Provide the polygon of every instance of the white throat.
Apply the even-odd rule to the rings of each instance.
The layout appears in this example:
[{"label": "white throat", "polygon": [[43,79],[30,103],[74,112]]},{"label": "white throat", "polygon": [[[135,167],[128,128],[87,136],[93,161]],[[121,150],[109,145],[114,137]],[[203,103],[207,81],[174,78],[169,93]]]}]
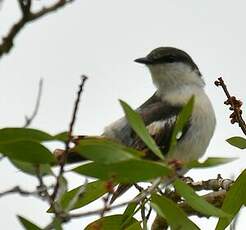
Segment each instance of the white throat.
[{"label": "white throat", "polygon": [[202,89],[205,85],[205,84],[198,71],[193,69],[188,65],[183,63],[166,63],[168,64],[164,64],[150,65],[148,66],[151,73],[152,78],[153,82],[157,88],[158,92],[162,95],[167,94],[171,92],[178,91],[182,89],[187,87],[196,88]]}]

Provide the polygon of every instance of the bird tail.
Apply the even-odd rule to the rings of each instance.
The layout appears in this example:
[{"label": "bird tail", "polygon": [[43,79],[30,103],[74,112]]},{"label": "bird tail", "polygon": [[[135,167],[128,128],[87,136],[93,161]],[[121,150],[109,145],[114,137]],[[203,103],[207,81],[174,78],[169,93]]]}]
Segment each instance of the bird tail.
[{"label": "bird tail", "polygon": [[130,184],[119,184],[116,190],[113,194],[110,200],[110,204],[111,204],[119,197],[129,189],[132,185]]},{"label": "bird tail", "polygon": [[[82,162],[87,160],[89,159],[87,159],[78,153],[72,150],[74,148],[70,149],[68,154],[67,156],[66,163],[75,163]],[[74,146],[78,145],[80,140],[87,139],[101,139],[106,137],[98,136],[91,136],[81,135],[79,136],[74,136],[71,141],[76,145]],[[64,149],[55,149],[55,151],[53,153],[58,162],[61,160],[63,155],[64,155],[65,151]]]}]

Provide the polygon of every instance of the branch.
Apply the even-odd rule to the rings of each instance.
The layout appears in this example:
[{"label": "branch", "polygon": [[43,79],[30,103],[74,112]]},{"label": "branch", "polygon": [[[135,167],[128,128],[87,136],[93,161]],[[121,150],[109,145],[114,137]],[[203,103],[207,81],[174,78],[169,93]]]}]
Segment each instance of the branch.
[{"label": "branch", "polygon": [[230,115],[231,121],[232,124],[237,123],[245,135],[246,135],[246,124],[242,117],[242,111],[241,109],[242,103],[239,99],[238,101],[235,96],[231,96],[222,78],[220,77],[216,82],[215,80],[215,85],[219,87],[220,86],[221,86],[226,95],[227,99],[224,103],[227,105],[230,105],[230,110],[233,110],[233,113]]},{"label": "branch", "polygon": [[[212,192],[202,196],[207,202],[213,205],[218,208],[220,208],[222,205],[227,192],[227,191],[222,189],[222,190]],[[211,216],[207,216],[193,209],[189,206],[187,202],[186,203],[185,201],[180,204],[179,203],[179,207],[183,209],[189,217],[190,216],[195,215],[199,217],[209,217]]]},{"label": "branch", "polygon": [[[151,186],[141,192],[140,193],[140,194],[130,201],[125,202],[115,205],[106,207],[106,210],[105,207],[95,210],[86,212],[71,214],[67,217],[72,218],[78,218],[86,216],[95,215],[99,214],[99,216],[102,212],[106,213],[105,212],[113,210],[129,204],[132,203],[137,203],[141,202],[157,188],[162,181],[164,179],[160,178],[157,178],[152,184]],[[172,181],[176,178],[176,174],[174,179],[174,177],[168,180],[168,182]],[[167,184],[166,182],[165,184]]]},{"label": "branch", "polygon": [[82,75],[81,80],[81,84],[79,85],[79,89],[77,95],[77,97],[74,105],[74,109],[72,114],[72,118],[69,126],[68,137],[68,138],[65,144],[65,149],[64,153],[61,157],[60,162],[60,170],[58,175],[57,180],[54,191],[52,195],[52,199],[55,200],[58,190],[60,182],[60,178],[61,178],[64,172],[64,168],[69,152],[70,147],[69,146],[73,138],[72,133],[73,133],[73,129],[76,119],[77,112],[78,110],[78,106],[80,101],[81,93],[82,95],[84,85],[88,77],[84,75]]},{"label": "branch", "polygon": [[40,104],[42,94],[43,84],[43,79],[40,79],[39,84],[38,93],[35,106],[34,110],[31,116],[29,117],[26,116],[25,119],[26,120],[25,123],[23,127],[25,128],[29,126],[30,126],[30,125],[36,116],[38,112]]},{"label": "branch", "polygon": [[28,191],[23,189],[18,186],[16,186],[10,189],[0,193],[0,197],[2,197],[6,195],[15,194],[19,194],[25,196],[31,196],[29,195],[33,196],[40,197],[40,193],[43,193],[44,192],[44,188],[43,187],[39,187],[34,191]]},{"label": "branch", "polygon": [[[52,200],[50,195],[48,191],[48,187],[44,184],[43,178],[40,172],[40,166],[37,166],[36,169],[36,173],[39,184],[38,189],[41,189],[42,190],[42,194],[41,191],[39,194],[40,196],[45,198],[48,201],[52,208],[56,211],[55,206],[54,208],[53,200]],[[54,187],[53,185],[52,187]]]},{"label": "branch", "polygon": [[216,179],[211,179],[204,181],[202,181],[194,182],[192,178],[188,177],[184,177],[183,180],[184,182],[195,190],[197,191],[206,190],[210,190],[217,191],[220,189],[229,190],[230,186],[231,187],[234,182],[233,180],[229,179],[223,179],[219,173]]},{"label": "branch", "polygon": [[24,28],[26,24],[42,17],[43,16],[55,11],[65,6],[70,3],[71,3],[76,0],[59,0],[55,3],[52,5],[48,7],[44,7],[44,8],[36,12],[31,12],[31,10],[32,0],[18,0],[19,5],[22,12],[22,16],[20,20],[11,27],[9,31],[5,37],[3,37],[2,42],[0,45],[0,58],[5,54],[9,53],[12,48],[13,48],[14,44],[14,40],[18,33]]},{"label": "branch", "polygon": [[[227,190],[221,190],[219,191],[215,191],[202,196],[207,202],[219,208],[221,207],[225,198]],[[202,217],[209,217],[211,216],[207,216],[195,210],[188,205],[185,201],[177,205],[187,214],[187,216],[197,215],[195,216]],[[167,229],[169,225],[168,224],[166,220],[158,215],[157,215],[152,225],[151,230],[163,230]]]},{"label": "branch", "polygon": [[[219,173],[216,179],[211,179],[204,181],[202,181],[194,182],[192,178],[188,177],[181,178],[187,185],[191,186],[194,190],[198,191],[205,190],[212,190],[214,191],[203,196],[202,197],[208,202],[216,206],[217,207],[221,207],[227,191],[228,191],[234,182],[233,180],[227,179],[223,179]],[[176,203],[178,204],[178,206],[186,212],[187,216],[195,215],[199,217],[208,217],[193,209],[186,203],[188,202],[183,201],[179,194],[177,194],[175,190],[173,190],[166,188],[164,194],[162,191],[161,195],[165,196],[172,200]],[[169,225],[168,224],[166,220],[158,215],[157,215],[152,225],[152,230],[160,230],[167,229]]]}]

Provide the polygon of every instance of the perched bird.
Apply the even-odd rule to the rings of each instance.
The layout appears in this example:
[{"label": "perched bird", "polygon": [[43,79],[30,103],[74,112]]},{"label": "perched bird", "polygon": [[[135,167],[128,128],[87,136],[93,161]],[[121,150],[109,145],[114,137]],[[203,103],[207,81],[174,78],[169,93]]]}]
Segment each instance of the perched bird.
[{"label": "perched bird", "polygon": [[[179,49],[171,47],[159,47],[150,52],[146,57],[137,59],[134,61],[148,66],[153,82],[157,89],[153,96],[151,97],[136,110],[141,116],[150,134],[154,139],[164,154],[168,152],[171,134],[177,117],[182,108],[194,94],[195,101],[191,117],[182,132],[177,138],[177,144],[170,160],[178,160],[184,162],[196,160],[202,156],[205,152],[213,135],[216,123],[215,113],[209,99],[204,90],[205,83],[197,66],[189,55],[185,52]],[[103,135],[110,138],[115,139],[126,145],[140,149],[144,149],[144,145],[131,128],[128,123],[125,116],[105,128]],[[111,199],[111,203],[122,193],[129,188],[129,185],[120,185],[118,189]]]},{"label": "perched bird", "polygon": [[[179,49],[171,47],[159,47],[150,52],[146,57],[137,59],[134,61],[148,66],[153,82],[156,87],[156,92],[136,110],[141,116],[150,134],[154,139],[164,155],[169,151],[169,145],[172,132],[177,117],[182,108],[194,94],[195,101],[191,117],[181,133],[177,137],[177,144],[172,154],[172,159],[167,160],[176,160],[184,162],[196,160],[202,156],[205,152],[213,135],[216,123],[215,114],[209,99],[204,90],[205,83],[197,66],[189,55],[185,52]],[[140,150],[146,149],[145,145],[131,128],[125,116],[106,127],[102,136],[119,141],[123,144],[136,148]],[[131,185],[119,185],[111,200],[111,203],[122,193],[128,189]],[[82,156],[70,153],[70,161],[78,161]],[[147,154],[146,158],[157,160],[157,157],[153,154]]]}]

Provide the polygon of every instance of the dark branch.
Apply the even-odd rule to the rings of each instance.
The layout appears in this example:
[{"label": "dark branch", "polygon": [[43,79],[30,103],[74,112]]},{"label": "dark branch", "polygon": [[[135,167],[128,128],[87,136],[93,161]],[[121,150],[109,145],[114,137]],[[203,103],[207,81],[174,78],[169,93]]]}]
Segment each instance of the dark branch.
[{"label": "dark branch", "polygon": [[231,187],[234,182],[233,180],[229,179],[223,179],[219,173],[216,179],[211,179],[204,181],[200,181],[194,182],[192,178],[188,177],[184,177],[183,180],[184,182],[195,190],[197,191],[206,190],[210,190],[217,191],[220,189],[227,190]]},{"label": "dark branch", "polygon": [[12,48],[13,48],[14,44],[14,40],[17,35],[28,23],[40,18],[43,16],[55,11],[65,6],[70,3],[71,3],[76,0],[59,0],[55,3],[52,5],[48,7],[46,7],[36,12],[31,12],[31,10],[32,0],[18,0],[19,5],[22,12],[22,16],[19,21],[12,26],[9,31],[5,37],[3,37],[2,42],[0,45],[0,58],[5,54],[9,53]]},{"label": "dark branch", "polygon": [[32,192],[21,189],[19,186],[16,186],[10,189],[0,193],[0,197],[7,195],[16,193],[22,195],[26,196],[31,195],[36,195],[38,194],[36,190]]},{"label": "dark branch", "polygon": [[[34,191],[28,191],[23,189],[18,186],[16,186],[10,189],[0,193],[0,197],[7,195],[14,194],[19,194],[25,196],[31,196],[40,197],[40,194],[44,192],[44,188],[43,187],[39,187]],[[46,189],[48,189],[47,187]]]},{"label": "dark branch", "polygon": [[43,79],[40,79],[39,84],[38,94],[37,97],[35,107],[33,112],[31,116],[29,117],[26,116],[25,119],[26,119],[25,123],[23,127],[25,127],[25,128],[29,126],[36,116],[38,112],[40,104],[42,94],[43,84]]},{"label": "dark branch", "polygon": [[[226,195],[227,190],[222,190],[218,191],[215,191],[202,196],[207,202],[214,205],[215,207],[220,208],[222,205]],[[195,210],[188,205],[185,201],[177,205],[188,215],[186,216],[191,216],[195,215],[199,217],[209,217]],[[151,230],[158,230],[162,229],[163,230],[167,229],[169,225],[168,224],[166,220],[158,215],[157,215],[152,225]]]},{"label": "dark branch", "polygon": [[242,111],[241,109],[242,103],[239,99],[238,101],[235,96],[231,96],[222,78],[220,76],[216,82],[215,80],[215,85],[217,86],[221,86],[226,95],[227,99],[224,103],[227,105],[230,105],[230,110],[233,110],[233,113],[230,115],[231,121],[232,124],[237,123],[239,124],[239,126],[245,135],[246,135],[246,124],[242,117]]},{"label": "dark branch", "polygon": [[57,178],[57,182],[53,193],[52,195],[52,199],[55,200],[56,196],[58,191],[60,178],[61,178],[64,172],[64,166],[66,162],[68,154],[69,154],[70,144],[73,138],[72,134],[73,132],[73,128],[76,120],[77,110],[78,112],[78,107],[80,100],[81,95],[83,91],[83,88],[85,83],[88,78],[86,76],[82,75],[81,80],[81,84],[79,85],[79,89],[77,95],[76,101],[75,102],[73,111],[72,116],[71,122],[70,122],[68,134],[68,138],[65,144],[65,150],[63,155],[60,160],[60,170]]}]

